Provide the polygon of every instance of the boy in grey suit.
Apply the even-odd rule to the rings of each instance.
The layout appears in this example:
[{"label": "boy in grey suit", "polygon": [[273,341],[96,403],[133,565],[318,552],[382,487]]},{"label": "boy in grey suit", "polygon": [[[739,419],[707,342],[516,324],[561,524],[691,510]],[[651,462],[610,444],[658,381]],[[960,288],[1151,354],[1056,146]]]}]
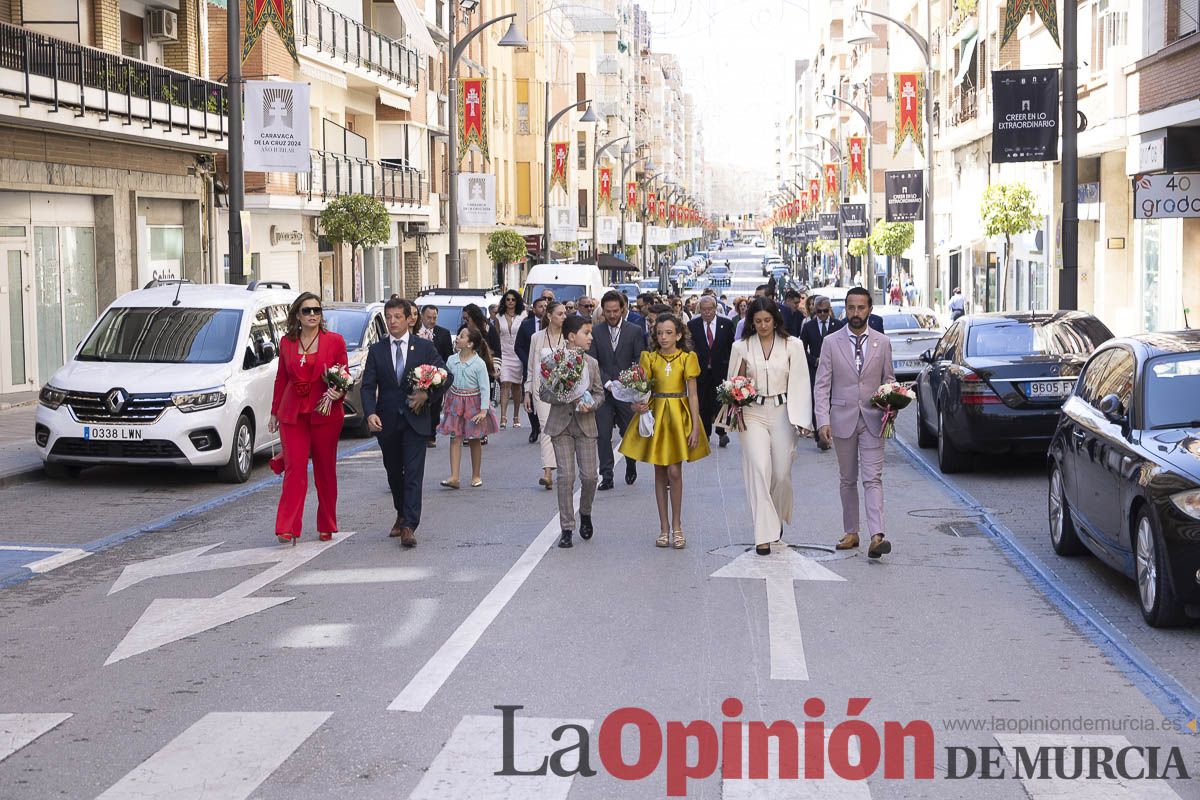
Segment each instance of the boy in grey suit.
[{"label": "boy in grey suit", "polygon": [[561,534],[558,547],[571,548],[575,517],[573,502],[576,462],[578,466],[581,487],[579,532],[583,540],[589,540],[594,532],[591,516],[592,507],[598,484],[598,432],[595,409],[604,403],[605,392],[598,361],[586,353],[592,342],[592,325],[590,319],[570,315],[564,322],[562,332],[569,348],[582,352],[587,365],[587,379],[593,404],[581,408],[578,401],[562,403],[543,382],[540,394],[542,400],[550,405],[549,417],[542,424],[543,432],[550,436],[559,473],[556,482],[560,518]]}]

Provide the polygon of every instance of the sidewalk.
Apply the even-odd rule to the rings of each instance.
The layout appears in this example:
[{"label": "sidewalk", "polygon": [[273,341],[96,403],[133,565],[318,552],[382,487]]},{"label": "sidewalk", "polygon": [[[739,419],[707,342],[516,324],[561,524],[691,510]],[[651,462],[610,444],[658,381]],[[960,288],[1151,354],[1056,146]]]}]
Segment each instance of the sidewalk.
[{"label": "sidewalk", "polygon": [[21,404],[13,404],[5,408],[0,406],[0,489],[28,481],[40,479],[43,475],[41,459],[37,453],[33,438],[36,407],[36,398]]}]

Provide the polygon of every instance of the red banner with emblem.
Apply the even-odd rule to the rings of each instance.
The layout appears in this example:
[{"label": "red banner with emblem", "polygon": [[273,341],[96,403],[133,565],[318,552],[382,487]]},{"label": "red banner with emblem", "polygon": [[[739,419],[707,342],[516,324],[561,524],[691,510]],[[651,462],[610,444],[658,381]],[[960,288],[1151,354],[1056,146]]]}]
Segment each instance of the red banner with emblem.
[{"label": "red banner with emblem", "polygon": [[650,221],[654,221],[657,213],[657,208],[656,193],[647,191],[645,199],[646,206],[645,207],[647,217]]},{"label": "red banner with emblem", "polygon": [[850,190],[854,192],[855,186],[866,186],[865,165],[865,156],[866,152],[865,138],[861,136],[850,136],[847,140],[847,152],[849,164],[849,170],[848,181]]},{"label": "red banner with emblem", "polygon": [[295,17],[292,0],[241,0],[244,12],[242,62],[247,59],[269,21],[278,34],[289,54],[295,62],[299,63],[295,42],[294,21]]},{"label": "red banner with emblem", "polygon": [[809,184],[809,206],[815,208],[819,206],[821,194],[821,180],[818,178],[811,178]]},{"label": "red banner with emblem", "polygon": [[599,171],[598,186],[599,184],[598,197],[598,201],[601,207],[607,210],[611,211],[613,205],[612,186],[612,169],[608,167],[601,167]]},{"label": "red banner with emblem", "polygon": [[826,163],[823,170],[824,176],[824,184],[826,196],[836,204],[839,198],[839,166],[835,163]]},{"label": "red banner with emblem", "polygon": [[638,184],[635,182],[628,182],[626,188],[626,205],[629,210],[633,210],[637,207],[638,188]]},{"label": "red banner with emblem", "polygon": [[[1001,39],[1001,47],[1005,46],[1018,27],[1023,18],[1032,10],[1039,16],[1055,42],[1061,48],[1056,0],[1009,0],[1005,6],[1006,11]],[[1196,19],[1189,20],[1194,24]]]},{"label": "red banner with emblem", "polygon": [[488,138],[488,131],[486,123],[486,78],[460,78],[457,115],[458,137],[461,147],[459,154],[460,162],[464,159],[470,146],[475,144],[485,161],[490,160]]},{"label": "red banner with emblem", "polygon": [[894,153],[898,154],[906,138],[911,138],[919,153],[923,153],[924,90],[925,86],[923,73],[895,73],[895,95],[896,99],[895,120],[895,148]]},{"label": "red banner with emblem", "polygon": [[667,221],[667,204],[666,200],[660,200],[658,202],[658,209],[657,216],[660,221]]},{"label": "red banner with emblem", "polygon": [[569,142],[562,141],[560,142],[552,142],[552,173],[550,183],[551,191],[556,185],[560,185],[564,192],[568,192],[567,177],[567,163],[569,155]]}]

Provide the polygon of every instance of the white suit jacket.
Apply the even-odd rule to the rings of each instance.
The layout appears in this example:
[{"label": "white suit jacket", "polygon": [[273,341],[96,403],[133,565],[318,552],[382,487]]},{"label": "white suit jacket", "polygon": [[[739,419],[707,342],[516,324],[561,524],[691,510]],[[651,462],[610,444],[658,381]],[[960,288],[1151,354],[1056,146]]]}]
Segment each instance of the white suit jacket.
[{"label": "white suit jacket", "polygon": [[[779,337],[774,347],[782,347],[787,356],[787,411],[790,424],[811,430],[813,426],[811,387],[806,354],[802,343],[797,337]],[[758,362],[762,360],[757,334],[752,334],[749,339],[738,339],[734,342],[730,356],[728,378],[740,374],[753,379],[760,392],[764,389],[756,372]],[[773,389],[772,394],[779,393]]]}]

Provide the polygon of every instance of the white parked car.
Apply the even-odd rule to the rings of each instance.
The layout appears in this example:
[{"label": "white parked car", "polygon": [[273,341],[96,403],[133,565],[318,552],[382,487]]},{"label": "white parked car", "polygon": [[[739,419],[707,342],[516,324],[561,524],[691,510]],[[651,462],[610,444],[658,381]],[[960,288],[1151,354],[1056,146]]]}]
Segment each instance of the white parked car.
[{"label": "white parked car", "polygon": [[279,343],[285,331],[288,308],[298,295],[285,284],[258,282],[245,286],[168,283],[126,293],[108,307],[76,349],[74,356],[41,388],[35,423],[35,442],[48,474],[60,477],[75,475],[81,467],[104,464],[160,464],[216,468],[224,481],[245,482],[251,473],[254,453],[271,449],[279,436],[267,433]]},{"label": "white parked car", "polygon": [[874,312],[882,318],[885,332],[892,342],[893,368],[897,380],[914,380],[926,364],[919,359],[923,352],[935,346],[944,332],[935,313],[929,308],[917,307],[876,306]]}]

